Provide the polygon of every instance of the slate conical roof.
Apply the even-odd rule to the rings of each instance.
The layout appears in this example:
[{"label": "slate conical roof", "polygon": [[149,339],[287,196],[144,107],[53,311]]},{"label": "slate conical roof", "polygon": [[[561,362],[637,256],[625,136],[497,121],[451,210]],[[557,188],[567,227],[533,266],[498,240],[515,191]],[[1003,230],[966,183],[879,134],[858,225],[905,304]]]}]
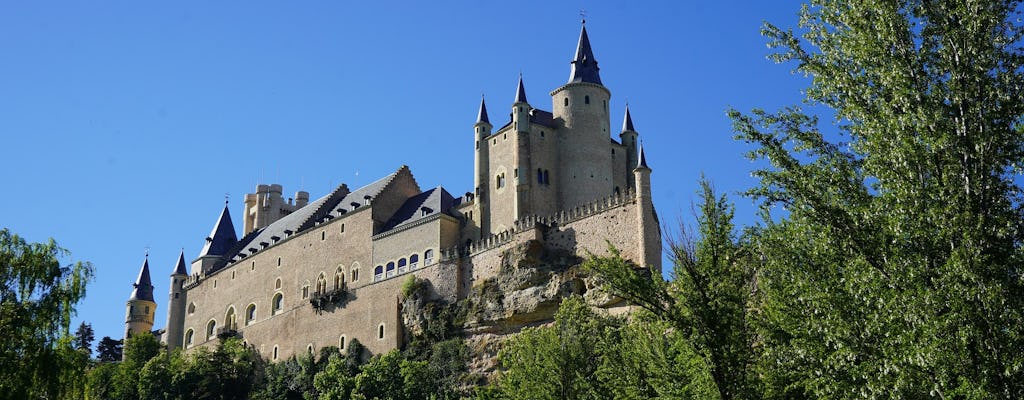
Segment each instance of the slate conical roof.
[{"label": "slate conical roof", "polygon": [[515,99],[515,103],[528,103],[526,96],[523,82],[522,75],[520,75]]},{"label": "slate conical roof", "polygon": [[643,148],[642,141],[638,145],[638,164],[635,169],[650,169],[647,164],[645,154]]},{"label": "slate conical roof", "polygon": [[478,116],[477,123],[489,123],[489,120],[484,99],[481,95],[481,101]]},{"label": "slate conical roof", "polygon": [[178,275],[188,275],[187,268],[185,263],[183,249],[180,254],[174,270],[171,276]]},{"label": "slate conical roof", "polygon": [[625,132],[635,132],[635,131],[631,117],[628,104],[627,103],[625,110],[625,114],[623,122],[622,131]]},{"label": "slate conical roof", "polygon": [[225,254],[238,242],[228,208],[227,202],[225,202],[225,206],[209,237],[206,238],[206,242],[198,257],[211,256],[220,256]]},{"label": "slate conical roof", "polygon": [[599,74],[599,69],[598,64],[594,56],[584,23],[582,28],[575,56],[571,63],[571,74],[568,83],[585,82],[601,85],[602,83]]},{"label": "slate conical roof", "polygon": [[154,301],[153,294],[153,287],[151,283],[150,273],[148,263],[148,256],[147,256],[141,269],[136,281],[133,285],[134,289],[129,300],[137,300]]}]

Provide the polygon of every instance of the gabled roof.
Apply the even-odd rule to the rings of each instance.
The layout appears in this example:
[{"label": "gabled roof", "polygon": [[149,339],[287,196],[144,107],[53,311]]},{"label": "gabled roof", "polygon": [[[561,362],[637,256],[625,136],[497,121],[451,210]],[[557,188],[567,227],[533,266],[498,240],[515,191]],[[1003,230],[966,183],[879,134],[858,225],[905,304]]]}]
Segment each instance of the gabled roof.
[{"label": "gabled roof", "polygon": [[601,85],[602,83],[599,74],[598,64],[593,54],[587,32],[584,25],[582,28],[575,56],[571,63],[572,64],[570,77],[568,83],[585,82]]},{"label": "gabled roof", "polygon": [[[354,191],[349,192],[347,185],[342,184],[329,194],[318,199],[261,229],[255,230],[244,237],[214,266],[213,270],[217,270],[229,264],[240,252],[248,255],[252,253],[251,249],[259,251],[272,246],[288,237],[297,235],[326,219],[332,219],[356,208],[365,206],[366,197],[374,198],[400,173],[408,169],[404,166],[395,172],[387,176]],[[358,203],[357,207],[351,204]]]},{"label": "gabled roof", "polygon": [[478,116],[477,123],[489,123],[489,120],[484,99],[482,95],[479,110]]},{"label": "gabled roof", "polygon": [[226,201],[224,208],[216,223],[206,241],[198,257],[211,256],[219,256],[227,254],[230,249],[237,243],[237,239]]},{"label": "gabled roof", "polygon": [[187,268],[184,259],[183,249],[179,255],[179,258],[175,267],[174,271],[172,272],[172,276],[177,275],[188,275]]},{"label": "gabled roof", "polygon": [[382,233],[406,225],[412,224],[420,220],[440,214],[446,214],[454,216],[450,210],[458,203],[455,198],[442,187],[438,187],[428,190],[410,198],[401,206],[384,226]]},{"label": "gabled roof", "polygon": [[137,300],[154,301],[153,294],[153,287],[151,283],[150,272],[148,264],[148,256],[147,256],[141,269],[137,279],[133,285],[134,288],[130,297],[129,300]]},{"label": "gabled roof", "polygon": [[[554,119],[553,115],[551,112],[531,107],[529,115],[530,122],[534,123],[554,129],[557,128]],[[501,130],[513,124],[511,120],[499,128],[496,132]]]}]

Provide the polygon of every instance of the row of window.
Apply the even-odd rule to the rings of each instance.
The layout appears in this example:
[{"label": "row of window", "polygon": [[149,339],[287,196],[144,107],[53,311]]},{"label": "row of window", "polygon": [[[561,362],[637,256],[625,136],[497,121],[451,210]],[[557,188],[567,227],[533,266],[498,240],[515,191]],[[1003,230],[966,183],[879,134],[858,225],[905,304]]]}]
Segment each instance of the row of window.
[{"label": "row of window", "polygon": [[[190,328],[186,331],[184,339],[184,345],[186,348],[191,347],[194,343],[194,330]],[[216,320],[212,320],[208,323],[207,330],[207,335],[206,340],[210,340],[215,336]],[[385,323],[379,323],[377,331],[377,340],[383,340],[385,336]],[[340,350],[345,350],[348,344],[347,335],[341,335],[339,339],[339,344],[338,346]],[[277,360],[279,357],[279,349],[277,345],[273,346],[272,360]],[[312,343],[307,346],[307,352],[312,356],[314,348]]]},{"label": "row of window", "polygon": [[[375,282],[416,269],[420,267],[420,261],[419,254],[411,254],[408,259],[404,258],[400,258],[397,262],[389,262],[385,265],[379,265],[375,267],[373,281]],[[423,266],[434,264],[434,250],[428,249],[423,254]]]}]

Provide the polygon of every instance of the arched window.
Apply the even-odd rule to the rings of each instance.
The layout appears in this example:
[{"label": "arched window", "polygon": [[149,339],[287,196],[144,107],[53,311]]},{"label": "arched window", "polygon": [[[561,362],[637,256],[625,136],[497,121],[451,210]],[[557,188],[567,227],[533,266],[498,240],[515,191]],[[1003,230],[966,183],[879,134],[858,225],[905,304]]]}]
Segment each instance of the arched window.
[{"label": "arched window", "polygon": [[413,254],[409,257],[410,267],[411,269],[415,269],[418,268],[419,256],[418,254]]},{"label": "arched window", "polygon": [[272,310],[271,315],[275,315],[281,311],[283,307],[283,293],[276,293],[272,299]]},{"label": "arched window", "polygon": [[276,344],[273,349],[273,354],[272,359],[277,361],[279,353],[278,347]]},{"label": "arched window", "polygon": [[379,265],[375,267],[374,272],[374,277],[373,279],[375,282],[381,280],[383,276],[383,272],[384,272],[383,266]]},{"label": "arched window", "polygon": [[388,262],[386,268],[386,277],[390,278],[390,277],[394,276],[395,272],[395,263],[393,262]]},{"label": "arched window", "polygon": [[341,350],[345,350],[347,342],[346,337],[345,335],[342,335],[339,340],[339,349]]},{"label": "arched window", "polygon": [[228,329],[236,329],[236,321],[235,310],[233,307],[229,307],[225,315],[225,327]]},{"label": "arched window", "polygon": [[568,106],[569,104],[569,99],[567,96],[564,100],[564,106]]},{"label": "arched window", "polygon": [[308,299],[310,286],[309,281],[306,281],[302,288],[302,299]]},{"label": "arched window", "polygon": [[196,308],[195,303],[190,303],[188,307],[188,314],[194,314]]},{"label": "arched window", "polygon": [[359,266],[358,262],[354,262],[351,267],[351,274],[350,281],[354,282],[358,281],[359,275]]},{"label": "arched window", "polygon": [[398,262],[398,267],[399,273],[402,273],[406,271],[407,261],[405,258],[401,258]]},{"label": "arched window", "polygon": [[188,329],[185,334],[184,339],[184,343],[185,347],[188,347],[192,345],[194,340],[194,332],[192,329]]},{"label": "arched window", "polygon": [[256,316],[256,304],[249,304],[246,309],[245,316],[245,325],[247,326],[251,324],[255,320]]},{"label": "arched window", "polygon": [[282,283],[280,278],[277,278],[275,282],[275,289],[281,289]]},{"label": "arched window", "polygon": [[326,293],[327,285],[326,279],[324,273],[321,272],[317,279],[316,288],[316,295],[322,295]]},{"label": "arched window", "polygon": [[590,104],[590,100],[589,95],[585,95],[585,104],[589,105]]},{"label": "arched window", "polygon": [[431,248],[430,250],[426,250],[424,254],[424,266],[433,264],[434,252]]},{"label": "arched window", "polygon": [[543,184],[543,170],[539,168],[537,170],[537,176],[538,184]]},{"label": "arched window", "polygon": [[216,321],[214,320],[210,320],[207,325],[206,334],[206,340],[209,340],[213,338],[215,334],[216,326]]},{"label": "arched window", "polygon": [[334,290],[338,290],[343,287],[344,283],[345,276],[343,266],[338,266],[334,280]]},{"label": "arched window", "polygon": [[384,338],[384,334],[385,324],[381,323],[378,328],[378,339],[382,339]]},{"label": "arched window", "polygon": [[543,180],[545,185],[549,185],[550,184],[549,175],[549,170],[544,170],[543,175]]},{"label": "arched window", "polygon": [[309,344],[307,347],[307,353],[312,356],[313,355],[313,351],[314,349],[313,344]]}]

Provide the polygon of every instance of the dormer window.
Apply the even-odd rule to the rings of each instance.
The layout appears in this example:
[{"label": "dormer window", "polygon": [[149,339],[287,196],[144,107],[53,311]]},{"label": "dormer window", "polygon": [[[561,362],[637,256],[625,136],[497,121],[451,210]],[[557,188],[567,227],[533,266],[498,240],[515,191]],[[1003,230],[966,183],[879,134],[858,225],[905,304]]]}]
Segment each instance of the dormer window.
[{"label": "dormer window", "polygon": [[364,200],[363,204],[365,205],[369,205],[372,198],[371,196],[367,195],[368,196],[364,196]]},{"label": "dormer window", "polygon": [[360,205],[360,203],[356,202],[351,202],[350,205],[351,205],[353,210],[357,209]]},{"label": "dormer window", "polygon": [[421,207],[420,212],[421,210],[421,216],[426,216],[432,212],[433,211],[431,208],[425,207]]}]

